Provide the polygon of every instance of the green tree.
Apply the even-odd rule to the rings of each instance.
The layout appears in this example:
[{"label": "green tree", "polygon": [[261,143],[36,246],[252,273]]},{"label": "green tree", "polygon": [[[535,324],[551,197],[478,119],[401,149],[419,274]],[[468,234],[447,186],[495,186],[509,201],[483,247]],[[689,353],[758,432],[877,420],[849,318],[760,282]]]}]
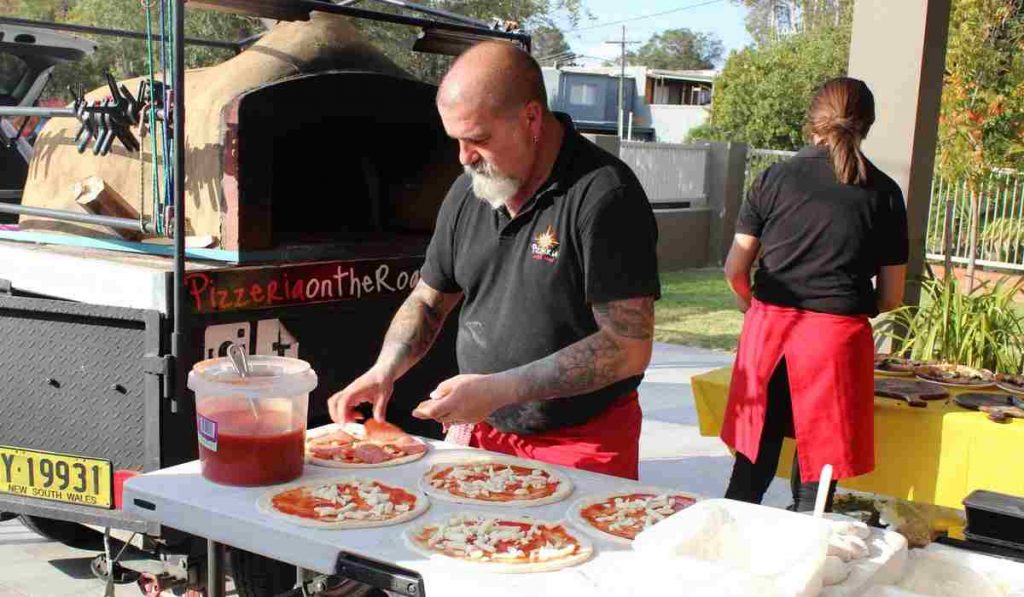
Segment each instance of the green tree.
[{"label": "green tree", "polygon": [[967,187],[970,204],[970,252],[967,292],[972,289],[979,223],[980,191],[994,168],[1024,169],[1024,2],[1020,0],[956,0],[953,4],[939,130],[938,164],[940,173],[949,180],[963,181]]},{"label": "green tree", "polygon": [[[105,84],[104,73],[109,72],[120,79],[149,74],[149,56],[147,42],[102,36],[82,36],[91,38],[98,42],[97,52],[85,60],[60,66],[56,69],[48,88],[47,96],[68,100],[67,87],[84,85],[86,89],[92,89]],[[63,22],[134,31],[146,31],[147,14],[144,3],[134,0],[19,0],[15,14],[25,18]],[[236,40],[263,29],[258,20],[210,11],[186,10],[186,35],[205,39]],[[233,55],[230,50],[191,46],[186,49],[186,63],[190,68],[215,64]],[[154,33],[159,33],[159,2],[153,1],[150,16]],[[159,44],[154,44],[154,68],[159,69]]]},{"label": "green tree", "polygon": [[655,35],[637,50],[627,53],[627,63],[659,69],[679,70],[712,69],[721,59],[724,53],[724,47],[721,41],[713,34],[692,31],[686,28],[680,28],[665,31]]},{"label": "green tree", "polygon": [[789,35],[844,26],[848,26],[852,17],[853,0],[732,0],[747,8],[746,28],[757,44],[766,45]]},{"label": "green tree", "polygon": [[808,107],[816,89],[828,79],[845,74],[848,61],[850,30],[846,27],[834,27],[793,35],[768,45],[749,47],[731,54],[715,83],[709,122],[690,131],[689,139],[727,140],[742,141],[755,147],[775,149],[798,149],[804,142],[802,129]]},{"label": "green tree", "polygon": [[564,64],[571,49],[562,32],[558,27],[551,25],[541,25],[530,30],[532,41],[532,53],[544,66],[552,64],[556,59]]}]

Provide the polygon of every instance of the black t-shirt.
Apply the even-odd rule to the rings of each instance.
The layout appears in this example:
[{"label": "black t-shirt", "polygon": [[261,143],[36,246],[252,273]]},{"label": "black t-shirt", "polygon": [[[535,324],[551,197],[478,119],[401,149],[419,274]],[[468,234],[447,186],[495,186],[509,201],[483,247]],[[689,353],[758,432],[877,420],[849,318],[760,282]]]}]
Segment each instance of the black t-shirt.
[{"label": "black t-shirt", "polygon": [[901,190],[894,181],[870,163],[866,186],[845,185],[837,182],[826,147],[809,145],[791,159],[769,167],[754,183],[739,213],[735,232],[759,237],[762,248],[754,281],[754,296],[763,302],[813,311],[844,315],[878,315],[876,294],[871,281],[881,266],[906,264],[908,256],[906,212]]},{"label": "black t-shirt", "polygon": [[[441,207],[421,275],[426,284],[443,293],[464,292],[457,338],[457,357],[461,373],[490,374],[521,366],[548,356],[598,331],[591,304],[660,294],[655,249],[658,229],[645,193],[630,168],[577,133],[568,117],[558,114],[566,133],[550,177],[513,219],[504,207],[495,209],[475,196],[469,176],[464,174],[453,185]],[[524,434],[580,424],[605,410],[612,401],[638,387],[640,376],[626,379],[587,395],[537,401],[498,409],[487,421],[501,431]]]}]

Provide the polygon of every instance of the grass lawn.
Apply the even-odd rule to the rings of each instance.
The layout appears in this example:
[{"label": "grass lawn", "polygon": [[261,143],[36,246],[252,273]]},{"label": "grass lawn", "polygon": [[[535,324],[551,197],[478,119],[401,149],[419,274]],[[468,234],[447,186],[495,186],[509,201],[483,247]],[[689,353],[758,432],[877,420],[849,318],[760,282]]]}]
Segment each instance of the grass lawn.
[{"label": "grass lawn", "polygon": [[733,351],[736,347],[743,320],[742,314],[736,309],[734,301],[720,269],[709,269],[689,270],[661,274],[662,298],[656,302],[655,327],[655,339],[659,341],[707,348]]}]

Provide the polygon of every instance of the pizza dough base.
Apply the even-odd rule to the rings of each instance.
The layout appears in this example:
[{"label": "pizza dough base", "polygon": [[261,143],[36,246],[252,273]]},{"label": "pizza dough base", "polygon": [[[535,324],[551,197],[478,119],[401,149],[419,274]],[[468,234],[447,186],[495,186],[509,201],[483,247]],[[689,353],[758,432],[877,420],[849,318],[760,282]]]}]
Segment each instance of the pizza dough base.
[{"label": "pizza dough base", "polygon": [[[443,521],[437,521],[423,526],[409,528],[402,534],[407,547],[421,556],[436,562],[449,562],[456,565],[465,565],[477,570],[498,573],[536,573],[553,571],[577,565],[590,559],[593,554],[593,546],[587,538],[571,532],[572,528],[564,525],[569,534],[578,542],[579,546],[577,553],[561,559],[538,562],[519,563],[493,562],[483,562],[450,556],[431,549],[412,538],[421,532],[424,526],[443,524]],[[502,521],[519,522],[542,525],[554,525],[554,523],[529,518],[478,514],[482,517],[496,518]]]},{"label": "pizza dough base", "polygon": [[425,497],[404,487],[378,482],[383,485],[403,490],[416,498],[416,503],[408,512],[400,513],[392,518],[385,520],[358,520],[324,521],[310,519],[283,513],[274,508],[272,504],[273,497],[287,491],[301,487],[317,487],[325,485],[348,483],[357,480],[363,483],[372,483],[373,479],[346,477],[316,481],[309,481],[294,483],[280,487],[276,487],[263,494],[257,501],[257,509],[261,512],[274,518],[294,525],[313,528],[340,530],[355,529],[398,525],[419,517],[429,508],[429,500]]},{"label": "pizza dough base", "polygon": [[647,486],[632,488],[626,488],[620,491],[608,492],[594,496],[586,496],[574,502],[569,508],[566,515],[568,522],[588,535],[597,539],[605,540],[624,545],[632,545],[633,540],[606,532],[594,526],[581,515],[581,511],[592,505],[603,502],[611,498],[640,493],[652,493],[656,495],[666,494],[684,496],[700,502],[700,497],[683,491]]},{"label": "pizza dough base", "polygon": [[[401,465],[418,460],[426,455],[430,448],[420,453],[404,456],[376,464],[360,463],[350,463],[341,461],[316,458],[309,452],[308,441],[334,432],[338,430],[344,431],[359,440],[364,439],[365,433],[360,425],[342,425],[333,423],[306,433],[306,450],[305,454],[306,462],[313,465],[329,468],[347,469],[370,468],[377,468]],[[424,446],[429,446],[419,438],[413,438]]]},{"label": "pizza dough base", "polygon": [[[456,460],[435,463],[420,479],[419,485],[422,492],[435,499],[462,504],[501,507],[533,507],[556,503],[565,499],[573,491],[573,486],[570,480],[539,462],[483,455],[479,456],[464,457]],[[549,496],[532,500],[517,499],[506,501],[490,501],[454,495],[445,490],[434,487],[428,480],[438,470],[455,466],[476,465],[482,464],[516,465],[544,471],[552,478],[558,480],[558,485],[554,493]]]}]

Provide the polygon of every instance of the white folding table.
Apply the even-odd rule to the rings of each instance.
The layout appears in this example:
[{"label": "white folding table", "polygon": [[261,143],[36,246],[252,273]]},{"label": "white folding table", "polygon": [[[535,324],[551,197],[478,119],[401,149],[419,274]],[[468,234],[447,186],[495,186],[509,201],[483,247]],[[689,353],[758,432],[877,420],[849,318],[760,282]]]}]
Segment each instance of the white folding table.
[{"label": "white folding table", "polygon": [[[565,501],[531,508],[469,507],[433,499],[427,512],[415,520],[396,526],[348,530],[325,530],[302,527],[266,516],[257,509],[256,501],[269,488],[243,488],[218,485],[201,478],[198,460],[129,479],[124,487],[124,508],[141,517],[207,539],[210,543],[210,595],[223,595],[222,544],[238,548],[323,574],[343,576],[403,595],[421,596],[424,588],[431,595],[478,595],[485,586],[488,596],[601,595],[603,580],[615,571],[627,570],[634,555],[628,546],[592,538],[596,554],[588,562],[555,572],[532,574],[498,574],[479,571],[471,564],[443,564],[426,559],[406,547],[401,535],[409,526],[467,511],[528,515],[541,520],[562,521],[571,502],[584,495],[617,490],[640,484],[614,477],[548,465],[571,480],[575,489]],[[450,444],[429,440],[431,451],[421,460],[401,466],[366,469],[330,469],[306,464],[302,480],[311,481],[352,475],[366,477],[418,491],[418,480],[439,456],[456,448]]]},{"label": "white folding table", "polygon": [[[423,516],[401,525],[354,530],[324,530],[298,526],[263,514],[256,508],[257,499],[269,488],[241,488],[218,485],[201,478],[198,460],[129,479],[124,486],[124,509],[141,517],[209,540],[208,590],[210,597],[224,596],[223,544],[248,551],[325,575],[336,575],[410,597],[437,596],[464,597],[541,597],[549,595],[576,597],[619,597],[633,593],[636,583],[657,583],[658,574],[637,573],[648,568],[629,547],[587,534],[594,546],[594,556],[586,563],[552,572],[525,574],[488,573],[478,565],[429,560],[407,548],[401,536],[408,527],[467,511],[527,515],[544,521],[564,521],[570,505],[580,497],[642,486],[634,481],[546,464],[571,480],[575,489],[563,502],[530,508],[470,507],[434,499]],[[871,542],[872,560],[865,560],[846,583],[826,589],[825,593],[834,597],[856,595],[875,582],[897,579],[906,556],[906,541],[895,534],[875,529]],[[417,491],[419,479],[435,461],[450,459],[457,446],[427,439],[432,450],[421,460],[401,466],[363,469],[332,469],[307,465],[301,480],[312,481],[348,476],[371,478]],[[676,572],[695,580],[706,573],[698,563],[679,561]],[[680,587],[659,587],[674,595]],[[652,595],[660,593],[643,590],[639,594]]]}]

